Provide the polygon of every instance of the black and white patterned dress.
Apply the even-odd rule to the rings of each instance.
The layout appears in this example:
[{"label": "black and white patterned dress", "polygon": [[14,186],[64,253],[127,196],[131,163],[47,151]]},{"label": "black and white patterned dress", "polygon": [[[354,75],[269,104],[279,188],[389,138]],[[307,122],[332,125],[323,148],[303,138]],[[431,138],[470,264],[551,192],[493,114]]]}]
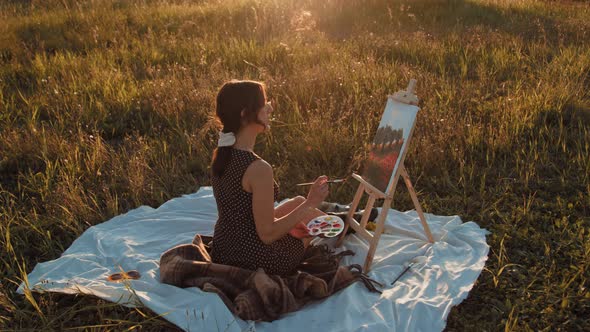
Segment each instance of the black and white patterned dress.
[{"label": "black and white patterned dress", "polygon": [[[256,231],[252,207],[252,194],[242,189],[242,178],[249,165],[260,158],[252,152],[231,148],[231,159],[222,177],[212,176],[212,185],[218,212],[218,219],[215,227],[211,254],[213,262],[253,270],[263,268],[267,274],[286,275],[293,271],[303,257],[304,249],[302,241],[288,234],[269,245],[263,244]],[[274,200],[278,199],[278,186],[275,181],[274,188]]]}]

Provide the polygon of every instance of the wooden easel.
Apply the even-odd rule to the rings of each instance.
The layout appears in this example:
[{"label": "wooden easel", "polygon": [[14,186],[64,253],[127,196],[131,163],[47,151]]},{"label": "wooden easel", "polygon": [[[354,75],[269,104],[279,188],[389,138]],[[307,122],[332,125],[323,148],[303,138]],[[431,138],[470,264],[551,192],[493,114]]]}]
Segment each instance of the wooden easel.
[{"label": "wooden easel", "polygon": [[[423,212],[408,174],[404,166],[405,153],[406,149],[400,157],[399,165],[395,173],[392,174],[393,180],[384,193],[368,182],[360,175],[353,173],[352,177],[359,181],[359,185],[345,220],[345,227],[337,241],[336,246],[341,246],[345,236],[349,227],[353,228],[358,236],[368,241],[369,248],[365,261],[363,270],[366,274],[370,269],[375,252],[380,238],[384,228],[384,223],[390,207],[400,174],[403,178],[419,217],[423,228],[427,238],[430,243],[434,242],[430,229],[424,216]],[[413,78],[410,82],[406,91],[400,91],[391,96],[395,101],[411,105],[417,105],[418,99],[414,94],[414,90],[416,81]],[[376,199],[384,199],[381,211],[375,222],[376,228],[373,234],[366,230],[366,226],[372,209]],[[364,193],[368,193],[369,197],[362,216],[360,222],[354,219],[353,216]],[[413,131],[413,126],[408,138],[407,143],[409,146]]]}]

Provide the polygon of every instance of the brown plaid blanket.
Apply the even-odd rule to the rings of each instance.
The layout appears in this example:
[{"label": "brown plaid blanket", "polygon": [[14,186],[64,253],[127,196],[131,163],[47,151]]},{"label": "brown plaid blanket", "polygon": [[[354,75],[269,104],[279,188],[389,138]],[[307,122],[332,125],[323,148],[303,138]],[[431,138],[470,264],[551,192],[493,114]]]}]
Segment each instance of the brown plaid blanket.
[{"label": "brown plaid blanket", "polygon": [[253,271],[226,265],[212,263],[208,250],[211,238],[196,234],[192,243],[180,245],[166,251],[160,258],[160,278],[161,282],[182,287],[198,287],[205,291],[217,293],[230,310],[244,320],[269,321],[277,319],[283,314],[297,310],[310,301],[325,298],[360,279],[370,291],[379,292],[374,285],[382,285],[363,274],[359,265],[352,265],[347,267],[339,265],[341,257],[355,254],[349,250],[336,254],[326,246],[310,246],[306,251],[303,259],[294,274],[284,277],[266,274],[263,269]]}]

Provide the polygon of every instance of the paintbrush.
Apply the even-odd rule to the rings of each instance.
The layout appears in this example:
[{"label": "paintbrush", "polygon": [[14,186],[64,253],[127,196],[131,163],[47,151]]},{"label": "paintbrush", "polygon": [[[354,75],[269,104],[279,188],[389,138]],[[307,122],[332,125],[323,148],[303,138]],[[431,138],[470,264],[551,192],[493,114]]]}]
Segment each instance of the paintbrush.
[{"label": "paintbrush", "polygon": [[412,266],[416,263],[412,262],[399,274],[391,284],[392,285],[394,285],[396,281],[398,281]]},{"label": "paintbrush", "polygon": [[[329,180],[325,182],[327,183],[341,183],[346,181],[346,179],[333,179],[335,180]],[[307,182],[309,183],[304,183],[296,184],[296,186],[303,186],[312,185],[315,183],[313,182]]]}]

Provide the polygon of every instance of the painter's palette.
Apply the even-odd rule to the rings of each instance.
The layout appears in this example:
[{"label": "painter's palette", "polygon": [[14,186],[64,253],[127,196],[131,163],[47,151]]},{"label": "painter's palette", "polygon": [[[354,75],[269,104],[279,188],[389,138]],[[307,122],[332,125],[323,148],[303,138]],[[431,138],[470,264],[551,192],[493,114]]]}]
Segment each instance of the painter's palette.
[{"label": "painter's palette", "polygon": [[310,221],[307,225],[308,230],[310,235],[314,236],[333,237],[337,236],[343,231],[344,227],[344,223],[342,219],[336,216],[330,215],[324,215],[316,218]]}]

